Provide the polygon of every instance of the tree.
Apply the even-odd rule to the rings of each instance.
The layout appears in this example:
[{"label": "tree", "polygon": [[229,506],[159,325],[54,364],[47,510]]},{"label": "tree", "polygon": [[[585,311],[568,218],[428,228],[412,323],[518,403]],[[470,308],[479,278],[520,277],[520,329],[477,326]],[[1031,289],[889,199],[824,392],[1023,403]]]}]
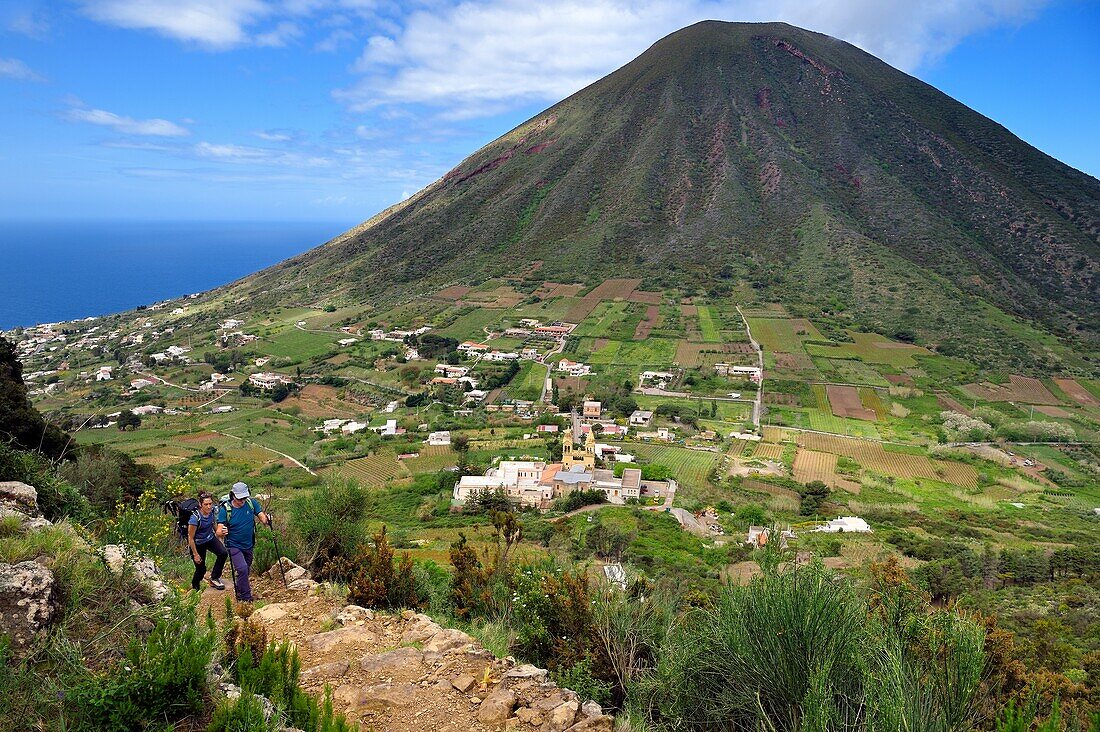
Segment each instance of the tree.
[{"label": "tree", "polygon": [[821,505],[828,497],[830,492],[828,487],[823,481],[813,481],[804,485],[800,490],[802,498],[800,511],[802,515],[815,515],[818,511]]},{"label": "tree", "polygon": [[757,504],[747,504],[740,507],[736,513],[736,517],[739,523],[743,525],[755,525],[759,526],[764,525],[767,520],[767,514],[763,507]]},{"label": "tree", "polygon": [[132,431],[137,429],[142,423],[141,417],[135,414],[131,410],[127,409],[122,411],[117,419],[117,426],[120,431]]},{"label": "tree", "polygon": [[70,441],[69,436],[56,427],[48,423],[30,402],[22,376],[22,365],[16,356],[14,347],[6,338],[0,337],[0,441],[13,441],[17,447],[27,450],[39,450],[50,458],[58,458],[63,455]]},{"label": "tree", "polygon": [[469,436],[464,434],[457,434],[452,436],[451,441],[452,449],[460,455],[460,466],[465,465],[468,456],[469,448]]}]

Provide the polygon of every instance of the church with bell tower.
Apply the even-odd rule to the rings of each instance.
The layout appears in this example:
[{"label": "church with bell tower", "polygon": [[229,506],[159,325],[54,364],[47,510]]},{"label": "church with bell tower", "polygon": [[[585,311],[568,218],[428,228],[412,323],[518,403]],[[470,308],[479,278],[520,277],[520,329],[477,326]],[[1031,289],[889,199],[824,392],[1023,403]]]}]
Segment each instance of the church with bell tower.
[{"label": "church with bell tower", "polygon": [[586,436],[583,450],[578,450],[575,446],[571,429],[566,429],[563,434],[562,466],[564,470],[570,470],[577,466],[581,466],[586,471],[595,470],[596,448],[595,434],[590,430]]}]

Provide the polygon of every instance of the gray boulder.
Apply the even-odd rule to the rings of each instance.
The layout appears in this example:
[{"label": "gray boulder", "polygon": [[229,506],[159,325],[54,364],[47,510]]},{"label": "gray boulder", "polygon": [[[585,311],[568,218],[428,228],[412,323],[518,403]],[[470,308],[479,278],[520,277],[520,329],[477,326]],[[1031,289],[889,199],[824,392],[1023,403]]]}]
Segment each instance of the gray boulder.
[{"label": "gray boulder", "polygon": [[38,639],[45,635],[55,615],[56,609],[54,594],[54,576],[50,570],[37,562],[26,561],[18,564],[0,564],[0,632],[11,637],[13,651],[17,657],[22,657]]},{"label": "gray boulder", "polygon": [[37,517],[41,515],[37,502],[37,492],[34,487],[24,483],[15,481],[0,482],[0,508],[18,512],[30,517]]},{"label": "gray boulder", "polygon": [[102,554],[106,565],[113,574],[122,575],[128,567],[132,568],[134,575],[150,594],[154,602],[160,602],[166,598],[170,591],[162,576],[160,571],[153,560],[129,549],[126,545],[111,545],[103,546]]}]

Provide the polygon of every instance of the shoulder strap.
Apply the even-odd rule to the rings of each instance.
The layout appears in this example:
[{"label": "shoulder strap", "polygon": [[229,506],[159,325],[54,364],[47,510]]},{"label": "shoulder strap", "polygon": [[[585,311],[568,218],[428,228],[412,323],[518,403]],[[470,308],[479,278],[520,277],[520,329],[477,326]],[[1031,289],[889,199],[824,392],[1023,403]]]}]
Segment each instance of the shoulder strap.
[{"label": "shoulder strap", "polygon": [[231,502],[226,501],[221,504],[222,508],[226,511],[226,526],[230,523],[232,508]]}]

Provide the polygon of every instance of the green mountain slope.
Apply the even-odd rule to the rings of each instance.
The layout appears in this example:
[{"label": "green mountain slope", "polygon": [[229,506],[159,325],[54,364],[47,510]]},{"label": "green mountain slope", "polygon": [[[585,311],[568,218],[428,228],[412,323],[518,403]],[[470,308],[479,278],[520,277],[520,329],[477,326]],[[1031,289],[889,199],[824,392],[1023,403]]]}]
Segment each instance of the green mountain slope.
[{"label": "green mountain slope", "polygon": [[489,144],[417,195],[325,245],[260,273],[236,286],[263,298],[371,297],[429,292],[440,285],[522,273],[532,261],[544,261],[537,279],[569,282],[635,276],[652,288],[720,289],[739,279],[807,314],[845,312],[855,322],[887,332],[910,333],[926,344],[959,354],[1002,352],[1011,360],[1015,347],[1000,310],[1094,351],[1100,336],[1100,182],[1037,151],[994,122],[847,43],[786,25],[703,22],[668,36],[630,63]]}]

